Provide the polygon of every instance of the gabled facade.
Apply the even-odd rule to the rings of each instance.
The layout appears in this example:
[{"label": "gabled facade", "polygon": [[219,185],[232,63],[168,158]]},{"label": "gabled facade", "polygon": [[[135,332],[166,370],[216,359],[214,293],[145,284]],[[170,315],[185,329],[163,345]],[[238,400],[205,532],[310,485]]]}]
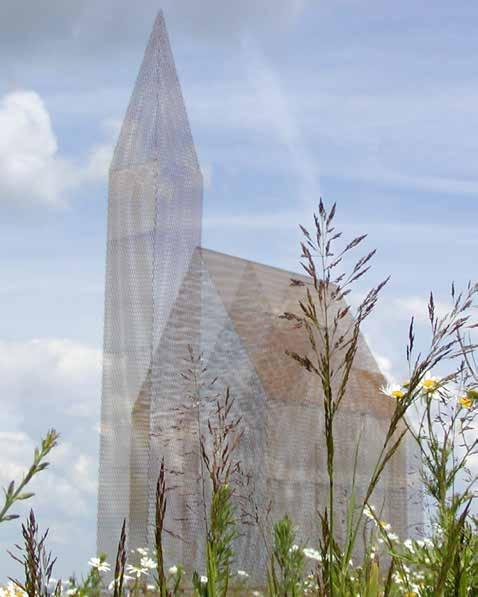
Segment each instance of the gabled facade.
[{"label": "gabled facade", "polygon": [[[203,376],[216,379],[217,392],[229,388],[245,432],[240,449],[240,461],[247,484],[237,491],[238,509],[242,509],[253,490],[259,509],[271,505],[270,519],[276,520],[288,513],[297,525],[302,541],[309,542],[318,535],[318,510],[324,509],[327,489],[321,391],[317,378],[304,370],[285,354],[286,349],[303,353],[309,350],[303,331],[294,329],[280,314],[296,311],[305,289],[289,285],[297,274],[201,248],[202,183],[162,15],[157,20],[115,153],[110,180],[104,374],[98,528],[98,550],[114,554],[123,518],[128,521],[129,549],[153,545],[155,483],[163,456],[175,491],[169,495],[167,561],[202,570],[204,526],[199,442],[212,408],[206,397],[191,401],[191,391],[182,374],[190,367],[189,354],[202,355]],[[393,406],[378,390],[385,380],[362,337],[347,392],[337,424],[336,445],[338,528],[344,527],[346,502],[350,494],[355,450],[360,437],[361,449],[356,475],[358,493],[363,492],[382,442]],[[390,465],[373,499],[397,532],[408,534],[421,517],[410,472],[413,465],[411,446],[404,444]],[[265,570],[265,554],[257,528],[243,526],[236,545],[240,565],[259,579]]]}]

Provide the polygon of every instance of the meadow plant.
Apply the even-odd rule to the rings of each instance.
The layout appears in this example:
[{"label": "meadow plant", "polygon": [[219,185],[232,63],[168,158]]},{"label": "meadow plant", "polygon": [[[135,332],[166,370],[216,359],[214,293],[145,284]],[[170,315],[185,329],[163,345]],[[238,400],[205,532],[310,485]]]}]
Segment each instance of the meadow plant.
[{"label": "meadow plant", "polygon": [[237,525],[233,499],[233,483],[240,470],[240,464],[235,454],[243,433],[240,427],[241,418],[233,415],[234,400],[231,396],[229,389],[226,389],[224,399],[216,402],[214,417],[208,419],[207,427],[209,442],[203,434],[200,439],[200,447],[201,459],[208,474],[212,489],[207,530],[206,553],[207,576],[201,576],[195,571],[193,578],[193,584],[197,595],[201,597],[223,597],[227,595],[231,573],[231,567],[233,556],[233,542],[237,535]]},{"label": "meadow plant", "polygon": [[291,519],[286,515],[283,519],[274,525],[273,534],[274,538],[273,547],[273,554],[271,559],[268,577],[268,593],[270,597],[281,597],[285,596],[296,597],[303,594],[305,585],[304,576],[304,568],[305,558],[302,547],[296,544],[296,534]]},{"label": "meadow plant", "polygon": [[[370,289],[355,311],[343,302],[355,283],[369,271],[375,250],[364,254],[348,270],[341,267],[365,240],[365,234],[341,245],[341,234],[334,225],[336,207],[327,210],[321,200],[312,233],[303,228],[302,265],[311,283],[293,279],[291,285],[304,287],[305,298],[298,303],[298,313],[286,312],[282,317],[305,332],[309,349],[303,354],[288,351],[288,355],[319,380],[324,425],[328,490],[326,506],[317,514],[320,524],[320,536],[310,538],[315,545],[302,545],[289,515],[274,524],[269,519],[272,507],[254,496],[254,487],[245,484],[248,494],[235,493],[245,479],[236,453],[242,437],[241,417],[235,415],[234,400],[228,389],[220,396],[214,389],[215,380],[206,381],[200,356],[189,350],[189,369],[182,375],[189,384],[186,403],[177,412],[195,410],[199,442],[201,495],[198,506],[203,511],[206,551],[204,575],[194,571],[187,590],[181,586],[186,573],[179,563],[165,562],[163,544],[167,526],[169,487],[164,460],[160,468],[156,491],[155,542],[153,553],[138,547],[127,563],[126,520],[120,535],[113,580],[107,588],[103,575],[111,570],[104,556],[90,559],[90,573],[80,585],[72,579],[66,586],[56,583],[48,593],[54,561],[45,549],[46,533],[41,538],[32,512],[23,529],[25,545],[14,558],[24,566],[25,581],[15,581],[19,594],[42,597],[62,594],[98,597],[106,593],[118,597],[149,595],[172,597],[191,594],[195,597],[224,597],[228,595],[263,595],[262,590],[248,590],[248,573],[244,569],[233,572],[234,546],[239,524],[237,508],[245,523],[257,525],[267,555],[266,590],[269,597],[343,597],[472,597],[478,594],[478,522],[473,509],[477,493],[477,477],[468,465],[477,456],[478,368],[476,349],[469,336],[474,326],[470,316],[478,293],[478,286],[470,284],[459,294],[452,286],[450,311],[438,318],[432,294],[429,301],[430,339],[428,348],[416,354],[414,319],[409,326],[406,352],[408,380],[381,388],[383,399],[392,401],[391,414],[386,426],[383,442],[374,462],[362,498],[357,497],[356,476],[362,445],[357,441],[344,535],[339,535],[336,523],[336,420],[348,395],[348,383],[359,345],[362,324],[372,313],[387,279]],[[372,502],[382,476],[407,434],[415,441],[420,455],[420,475],[429,510],[423,536],[401,539]],[[32,496],[22,491],[33,476],[48,466],[44,459],[57,442],[58,435],[51,431],[36,454],[33,466],[19,486],[9,485],[0,521],[16,517],[6,513],[15,502]],[[205,406],[214,409],[206,424],[202,423]],[[451,373],[439,377],[433,372],[448,365]],[[364,549],[357,549],[361,537]]]},{"label": "meadow plant", "polygon": [[12,558],[23,566],[25,580],[10,579],[15,585],[29,597],[58,597],[61,593],[61,581],[56,582],[52,591],[50,589],[50,582],[52,579],[52,573],[56,558],[52,559],[51,553],[46,550],[46,541],[48,534],[48,530],[42,535],[40,535],[38,525],[35,519],[33,510],[31,510],[26,522],[22,526],[22,534],[24,542],[23,546],[17,546],[17,553],[9,552]]},{"label": "meadow plant", "polygon": [[[321,513],[322,533],[319,543],[324,557],[318,571],[318,584],[324,595],[347,595],[350,576],[350,562],[364,518],[364,509],[369,503],[387,465],[396,453],[409,429],[406,420],[407,411],[421,398],[430,370],[446,359],[457,358],[461,353],[460,334],[470,327],[470,311],[478,286],[470,284],[466,291],[455,297],[454,307],[447,316],[439,319],[433,315],[432,334],[429,350],[413,358],[414,338],[413,319],[409,331],[407,358],[409,365],[409,378],[404,389],[384,388],[384,392],[396,403],[389,421],[383,444],[372,471],[363,500],[357,505],[353,486],[348,511],[346,533],[341,545],[336,535],[335,522],[335,423],[343,402],[347,397],[347,387],[359,344],[361,326],[374,310],[380,294],[388,279],[380,283],[367,293],[352,316],[352,309],[342,301],[351,291],[354,283],[365,275],[370,269],[375,250],[360,257],[349,270],[340,268],[344,261],[365,240],[366,234],[355,238],[340,248],[341,233],[336,231],[334,223],[336,206],[327,211],[321,199],[318,215],[314,216],[314,233],[301,226],[304,238],[302,244],[302,266],[311,281],[310,285],[293,278],[291,285],[306,287],[306,298],[299,302],[300,314],[284,313],[283,318],[304,329],[310,348],[307,354],[287,353],[309,372],[319,378],[321,387],[327,459],[328,491],[327,508]],[[372,583],[375,586],[375,566],[371,565]]]},{"label": "meadow plant", "polygon": [[3,507],[0,511],[0,523],[19,518],[18,514],[8,514],[9,510],[15,503],[29,499],[35,495],[33,492],[25,492],[25,488],[36,475],[47,468],[50,464],[44,460],[51,451],[58,444],[59,434],[54,430],[50,430],[42,440],[39,448],[35,448],[33,462],[29,469],[23,478],[19,483],[15,484],[15,481],[11,481],[7,489],[4,489],[5,498]]}]

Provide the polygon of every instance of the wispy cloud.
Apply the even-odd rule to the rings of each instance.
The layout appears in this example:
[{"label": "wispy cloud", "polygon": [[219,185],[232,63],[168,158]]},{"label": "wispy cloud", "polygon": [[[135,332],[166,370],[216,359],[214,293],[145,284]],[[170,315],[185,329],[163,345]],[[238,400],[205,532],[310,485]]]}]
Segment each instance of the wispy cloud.
[{"label": "wispy cloud", "polygon": [[2,133],[0,140],[0,203],[15,203],[28,206],[39,205],[54,207],[64,207],[70,202],[69,193],[82,185],[105,179],[112,153],[112,142],[104,143],[92,148],[85,163],[77,162],[64,158],[59,151],[58,140],[53,128],[51,118],[43,100],[38,93],[30,90],[9,93],[0,100],[0,129]]},{"label": "wispy cloud", "polygon": [[[95,348],[66,339],[47,338],[24,341],[0,341],[0,408],[8,415],[0,431],[0,452],[3,456],[0,471],[0,486],[4,486],[12,480],[19,480],[31,462],[34,448],[48,429],[54,426],[61,434],[60,445],[50,455],[51,467],[36,478],[30,487],[36,494],[31,500],[20,505],[14,512],[24,516],[30,507],[34,507],[42,528],[51,528],[49,542],[51,547],[74,542],[80,560],[72,553],[63,555],[55,573],[66,575],[94,553],[94,530],[96,507],[97,461],[97,443],[90,439],[95,438],[99,419],[101,352]],[[17,541],[18,525],[5,525],[0,544],[2,551]],[[3,557],[2,574],[14,574],[16,565]]]}]

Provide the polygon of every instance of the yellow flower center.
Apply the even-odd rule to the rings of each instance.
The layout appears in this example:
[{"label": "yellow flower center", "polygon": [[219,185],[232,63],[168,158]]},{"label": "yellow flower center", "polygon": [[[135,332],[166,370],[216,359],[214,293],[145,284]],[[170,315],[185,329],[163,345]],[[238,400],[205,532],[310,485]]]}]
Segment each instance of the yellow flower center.
[{"label": "yellow flower center", "polygon": [[427,379],[429,380],[423,380],[422,384],[424,388],[428,390],[432,390],[436,388],[438,384],[437,383],[435,380]]},{"label": "yellow flower center", "polygon": [[461,406],[467,409],[471,409],[471,408],[473,404],[472,400],[466,396],[461,396],[458,401]]},{"label": "yellow flower center", "polygon": [[395,390],[391,392],[391,396],[394,398],[401,399],[405,395],[403,391],[399,390]]}]

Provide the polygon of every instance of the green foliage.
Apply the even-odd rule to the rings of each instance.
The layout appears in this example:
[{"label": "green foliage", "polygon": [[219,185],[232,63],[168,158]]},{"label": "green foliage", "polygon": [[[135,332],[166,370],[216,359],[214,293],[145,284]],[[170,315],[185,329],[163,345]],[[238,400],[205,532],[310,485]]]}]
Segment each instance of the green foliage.
[{"label": "green foliage", "polygon": [[[372,313],[384,282],[368,292],[353,318],[343,302],[353,283],[368,271],[374,251],[358,259],[350,271],[337,272],[342,260],[366,238],[361,236],[338,248],[340,236],[334,229],[335,207],[328,211],[321,201],[313,235],[303,228],[302,258],[311,283],[298,307],[301,316],[286,312],[283,317],[304,330],[310,347],[304,354],[289,353],[292,358],[320,381],[325,435],[328,498],[326,506],[317,514],[322,528],[313,548],[300,545],[291,519],[287,516],[272,525],[269,518],[261,521],[261,511],[256,506],[248,520],[258,526],[267,554],[266,587],[269,597],[400,597],[473,597],[478,595],[478,519],[472,515],[478,480],[468,465],[477,454],[478,372],[474,342],[463,337],[472,329],[469,312],[476,300],[478,286],[470,284],[458,295],[453,286],[451,311],[437,319],[432,294],[428,305],[431,333],[429,348],[414,356],[415,333],[413,319],[409,329],[407,349],[408,380],[398,387],[382,388],[386,400],[394,400],[392,413],[386,427],[385,438],[365,488],[365,494],[358,497],[356,489],[357,464],[363,446],[358,438],[343,536],[338,536],[336,518],[335,418],[347,397],[347,388],[357,349],[362,322]],[[204,383],[201,357],[194,357],[191,349],[191,367],[183,378],[190,382],[189,401],[195,408],[201,458],[202,510],[204,515],[206,556],[204,576],[195,572],[184,589],[185,570],[178,564],[166,571],[163,537],[167,515],[167,493],[166,470],[163,461],[157,483],[154,563],[146,550],[140,550],[139,565],[127,564],[125,520],[120,536],[112,585],[108,593],[116,597],[147,595],[174,597],[193,593],[194,597],[222,597],[248,594],[244,572],[236,585],[231,571],[234,560],[234,541],[239,533],[235,505],[241,502],[237,492],[241,471],[235,452],[242,438],[241,419],[234,416],[234,401],[227,389],[224,397],[208,397],[207,404],[216,403],[215,415],[207,421],[206,438],[201,432],[201,407],[214,382]],[[401,540],[373,507],[374,492],[407,433],[414,439],[421,455],[423,484],[432,515],[426,538]],[[54,561],[45,549],[46,533],[41,537],[32,512],[22,529],[25,545],[14,557],[23,567],[25,580],[15,582],[30,597],[46,597]],[[52,430],[35,452],[33,464],[17,488],[13,481],[5,492],[5,503],[0,513],[0,523],[17,517],[7,513],[14,503],[33,496],[23,490],[34,476],[49,465],[43,460],[58,441],[58,435]],[[103,556],[94,560],[88,576],[79,585],[72,579],[68,587],[70,595],[98,597],[108,591],[102,574],[111,568]],[[441,378],[431,376],[432,367],[451,363],[449,375]],[[354,563],[359,538],[364,538],[361,560]],[[339,321],[350,319],[346,334],[339,332]],[[151,580],[155,582],[155,591],[147,590]],[[304,285],[302,281],[292,280],[292,285]],[[414,410],[416,424],[409,423]],[[52,594],[60,595],[58,585]],[[132,581],[124,572],[135,575]]]},{"label": "green foliage", "polygon": [[7,489],[4,489],[5,501],[0,513],[0,523],[18,518],[19,516],[15,514],[8,514],[8,512],[15,503],[29,499],[35,495],[31,492],[25,492],[25,487],[29,484],[33,477],[48,467],[50,463],[43,461],[58,442],[59,436],[55,430],[50,430],[42,440],[40,448],[35,448],[33,462],[23,479],[16,486],[15,481],[11,481]]},{"label": "green foliage", "polygon": [[106,560],[106,554],[101,554],[98,559],[98,566],[91,566],[87,576],[79,584],[74,577],[70,578],[69,585],[69,594],[75,597],[100,597],[103,586],[102,578],[100,570],[105,566],[107,569]]},{"label": "green foliage", "polygon": [[296,544],[296,534],[292,522],[287,514],[283,519],[275,524],[273,531],[274,538],[273,549],[268,576],[268,593],[270,597],[298,597],[304,594],[304,567],[305,559],[302,547]]},{"label": "green foliage", "polygon": [[193,577],[193,585],[198,596],[205,597],[225,597],[228,592],[233,555],[233,542],[237,535],[236,520],[233,504],[233,492],[232,485],[239,471],[239,463],[235,458],[235,451],[242,436],[239,426],[241,420],[232,416],[234,401],[227,388],[223,402],[219,399],[216,403],[215,417],[208,421],[209,442],[202,436],[200,443],[201,458],[204,466],[208,473],[212,495],[209,507],[209,519],[206,523],[207,529],[206,556],[207,577],[202,577],[195,573]]}]

